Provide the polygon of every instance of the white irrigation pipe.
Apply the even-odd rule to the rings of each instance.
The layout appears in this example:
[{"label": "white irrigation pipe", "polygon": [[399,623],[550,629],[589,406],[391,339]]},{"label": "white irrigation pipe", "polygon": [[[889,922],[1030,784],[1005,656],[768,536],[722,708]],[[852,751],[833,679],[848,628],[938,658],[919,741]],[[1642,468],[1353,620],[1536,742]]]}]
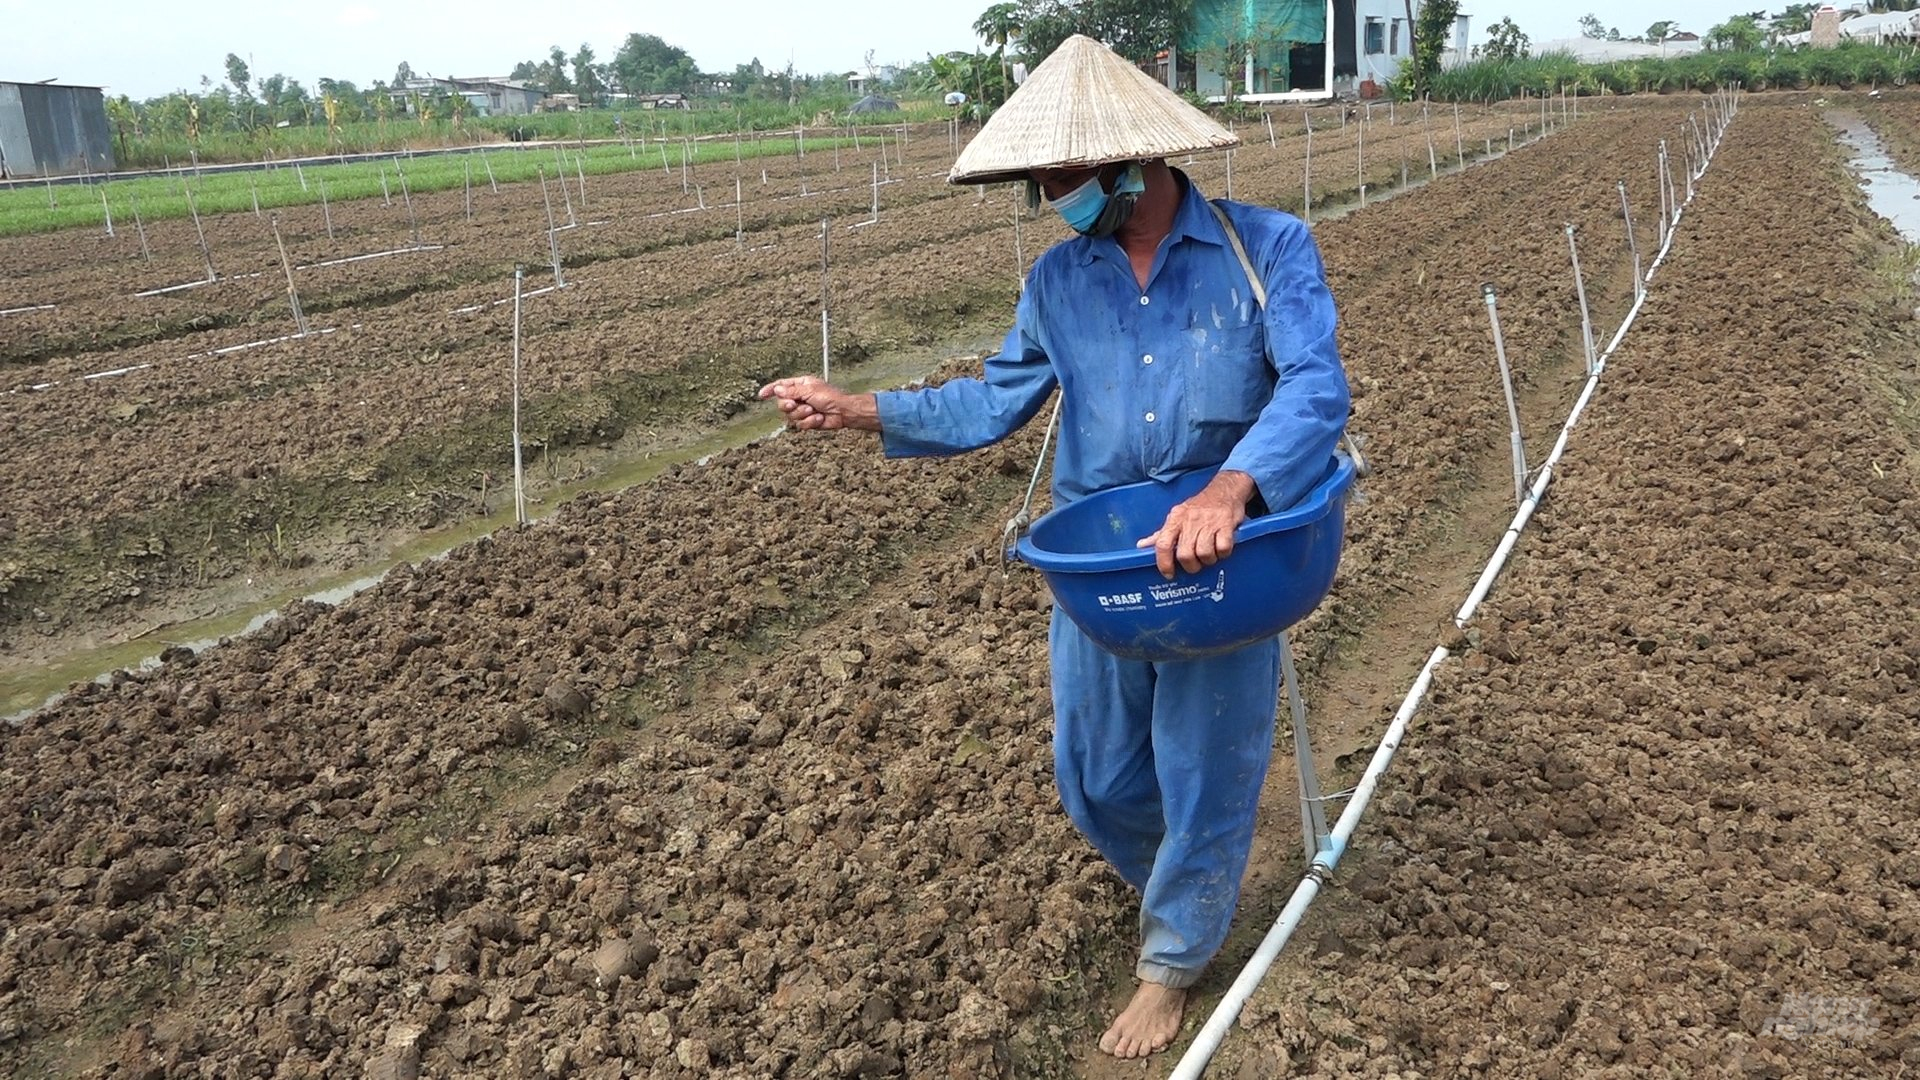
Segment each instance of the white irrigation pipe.
[{"label": "white irrigation pipe", "polygon": [[[453,309],[448,314],[459,315],[470,314],[486,310],[490,307],[496,307],[515,302],[512,296],[487,302]],[[520,299],[529,299],[559,291],[559,287],[550,285],[522,293]],[[588,283],[586,279],[577,278],[563,286],[569,289],[578,288]]]},{"label": "white irrigation pipe", "polygon": [[218,279],[208,278],[177,285],[158,288],[133,294],[134,297],[143,298],[157,296],[204,287],[224,282],[253,279],[264,276],[264,270],[242,274],[232,275]]},{"label": "white irrigation pipe", "polygon": [[295,270],[307,270],[403,255],[444,250],[444,245],[428,245],[412,246],[320,261],[296,266]]},{"label": "white irrigation pipe", "polygon": [[[1409,722],[1430,688],[1436,668],[1452,654],[1444,645],[1435,647],[1400,706],[1319,855],[1315,856],[1278,918],[1169,1075],[1169,1080],[1198,1080],[1246,1004],[1302,920],[1305,912],[1335,869],[1403,739]],[[1455,616],[1455,626],[1463,626],[1484,599],[1546,491],[1574,427],[1594,393],[1606,365],[1639,314],[1646,300],[1645,282],[1636,281],[1636,300],[1585,386],[1531,490],[1467,600]],[[1645,277],[1649,282],[1667,254],[1677,229],[1670,228],[1660,251]],[[1708,161],[1718,146],[1717,138],[1705,150]]]},{"label": "white irrigation pipe", "polygon": [[53,310],[58,306],[54,304],[41,304],[0,310],[0,317],[23,314],[47,310]]},{"label": "white irrigation pipe", "polygon": [[[173,361],[155,361],[113,369],[83,374],[74,378],[51,380],[1,392],[0,395],[13,396],[23,392],[42,392],[67,382],[88,382],[127,375],[159,366],[163,363],[174,363],[214,357],[297,340],[306,335],[294,334],[244,343],[192,354]],[[340,328],[329,327],[310,331],[313,336],[335,333]],[[352,329],[358,329],[360,324],[353,324]]]}]

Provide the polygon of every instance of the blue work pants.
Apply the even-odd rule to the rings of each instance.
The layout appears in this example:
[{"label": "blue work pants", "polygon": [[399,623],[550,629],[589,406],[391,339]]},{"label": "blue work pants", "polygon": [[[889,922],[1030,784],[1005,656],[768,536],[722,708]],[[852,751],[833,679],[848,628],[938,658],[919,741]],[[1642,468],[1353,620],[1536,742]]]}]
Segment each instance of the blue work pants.
[{"label": "blue work pants", "polygon": [[1224,941],[1235,910],[1255,827],[1261,791],[1271,756],[1278,693],[1279,651],[1277,638],[1206,660],[1157,663],[1120,659],[1098,648],[1056,607],[1050,629],[1057,782],[1064,807],[1075,824],[1141,897],[1141,955],[1135,972],[1141,979],[1176,988],[1192,985]]}]

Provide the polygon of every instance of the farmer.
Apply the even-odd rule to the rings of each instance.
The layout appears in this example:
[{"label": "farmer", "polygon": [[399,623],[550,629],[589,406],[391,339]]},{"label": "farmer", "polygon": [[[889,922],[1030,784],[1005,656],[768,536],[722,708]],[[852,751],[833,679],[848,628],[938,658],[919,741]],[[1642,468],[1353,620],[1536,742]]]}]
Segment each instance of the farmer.
[{"label": "farmer", "polygon": [[[1002,351],[985,362],[985,376],[918,391],[854,395],[811,377],[782,379],[762,388],[793,428],[874,430],[888,457],[956,454],[1000,441],[1039,415],[1058,386],[1062,424],[1051,492],[1057,507],[1103,489],[1220,465],[1217,476],[1138,544],[1154,548],[1160,573],[1195,572],[1231,554],[1236,527],[1255,513],[1287,508],[1324,476],[1347,417],[1349,396],[1335,344],[1335,311],[1315,242],[1300,221],[1279,211],[1219,203],[1266,288],[1263,310],[1214,206],[1167,157],[1235,145],[1234,136],[1097,42],[1076,35],[1049,57],[965,149],[950,174],[951,183],[1027,181],[1080,235],[1052,247],[1034,264]],[[1274,733],[1280,653],[1275,639],[1207,660],[1160,663],[1121,660],[1101,650],[1056,609],[1050,627],[1058,788],[1069,817],[1141,897],[1138,990],[1099,1041],[1102,1050],[1122,1058],[1143,1057],[1168,1046],[1178,1032],[1188,991],[1225,940],[1247,861]]]}]

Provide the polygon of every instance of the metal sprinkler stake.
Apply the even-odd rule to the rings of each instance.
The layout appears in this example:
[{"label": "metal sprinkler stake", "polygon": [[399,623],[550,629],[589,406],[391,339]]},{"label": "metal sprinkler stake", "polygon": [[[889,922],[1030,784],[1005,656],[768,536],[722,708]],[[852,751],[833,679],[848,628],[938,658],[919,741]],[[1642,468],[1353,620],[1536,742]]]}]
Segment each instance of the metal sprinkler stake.
[{"label": "metal sprinkler stake", "polygon": [[823,218],[821,223],[822,261],[821,325],[822,331],[822,379],[827,382],[831,381],[830,327],[829,318],[830,267],[829,258],[830,219]]},{"label": "metal sprinkler stake", "polygon": [[192,217],[207,270],[207,282],[214,282],[217,278],[202,224],[192,192],[183,182],[182,187]]},{"label": "metal sprinkler stake", "polygon": [[143,261],[150,264],[152,260],[150,248],[137,202],[130,197],[131,207],[137,233],[140,243]]},{"label": "metal sprinkler stake", "polygon": [[1281,666],[1292,728],[1301,813],[1302,836],[1306,859],[1309,866],[1328,844],[1331,834],[1327,825],[1325,803],[1318,780],[1307,722],[1304,698],[1288,636],[1284,632],[1279,635]]},{"label": "metal sprinkler stake", "polygon": [[565,284],[562,275],[561,259],[558,251],[556,226],[549,191],[545,180],[543,166],[536,166],[543,193],[543,200],[549,224],[549,247],[556,288],[563,288]]},{"label": "metal sprinkler stake", "polygon": [[308,335],[309,329],[297,294],[290,261],[278,227],[278,219],[277,214],[270,217],[270,225],[282,263],[285,275],[290,306],[299,336],[304,337]]},{"label": "metal sprinkler stake", "polygon": [[1020,197],[1016,194],[1013,203],[1013,215],[1014,243],[1016,259],[1016,290],[1023,290],[1024,286],[1025,273],[1020,209],[1021,205]]},{"label": "metal sprinkler stake", "polygon": [[1659,198],[1659,215],[1657,223],[1657,238],[1663,242],[1669,230],[1670,217],[1669,213],[1666,187],[1662,178],[1664,174],[1665,141],[1662,140],[1656,156],[1656,182]]},{"label": "metal sprinkler stake", "polygon": [[1584,287],[1584,279],[1578,256],[1575,227],[1570,223],[1565,223],[1565,232],[1569,243],[1572,265],[1582,317],[1582,336],[1587,374],[1591,377],[1597,368],[1597,356],[1587,296]]},{"label": "metal sprinkler stake", "polygon": [[1313,131],[1309,114],[1306,124],[1306,134],[1303,207],[1302,218],[1304,223],[1311,225],[1312,195],[1311,172],[1312,137]]},{"label": "metal sprinkler stake", "polygon": [[514,272],[512,363],[512,444],[514,464],[515,524],[524,526],[527,522],[523,461],[520,432],[520,389],[521,319],[523,268],[516,265]]},{"label": "metal sprinkler stake", "polygon": [[1489,314],[1496,350],[1496,357],[1501,377],[1510,419],[1510,437],[1517,507],[1525,506],[1527,466],[1511,372],[1505,351],[1503,336],[1497,312],[1495,288],[1490,283],[1483,286],[1483,295]]},{"label": "metal sprinkler stake", "polygon": [[1641,258],[1637,244],[1637,237],[1634,230],[1626,187],[1623,179],[1616,183],[1620,196],[1625,226],[1634,264],[1635,282],[1635,294],[1636,300],[1645,292],[1645,281],[1641,266]]},{"label": "metal sprinkler stake", "polygon": [[403,172],[396,167],[401,183],[406,211],[408,216],[412,238],[413,246],[417,248],[422,246],[417,220],[411,201],[409,184]]}]

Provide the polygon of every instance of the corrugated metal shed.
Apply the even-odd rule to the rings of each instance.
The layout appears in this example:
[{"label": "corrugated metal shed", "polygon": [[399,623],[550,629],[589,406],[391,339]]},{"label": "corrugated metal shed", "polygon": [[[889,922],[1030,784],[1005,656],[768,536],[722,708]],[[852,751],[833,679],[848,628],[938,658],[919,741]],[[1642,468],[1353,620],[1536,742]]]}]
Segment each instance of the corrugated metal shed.
[{"label": "corrugated metal shed", "polygon": [[106,116],[102,91],[97,87],[0,81],[0,175],[11,177],[34,177],[109,172],[115,168],[111,131]]}]

